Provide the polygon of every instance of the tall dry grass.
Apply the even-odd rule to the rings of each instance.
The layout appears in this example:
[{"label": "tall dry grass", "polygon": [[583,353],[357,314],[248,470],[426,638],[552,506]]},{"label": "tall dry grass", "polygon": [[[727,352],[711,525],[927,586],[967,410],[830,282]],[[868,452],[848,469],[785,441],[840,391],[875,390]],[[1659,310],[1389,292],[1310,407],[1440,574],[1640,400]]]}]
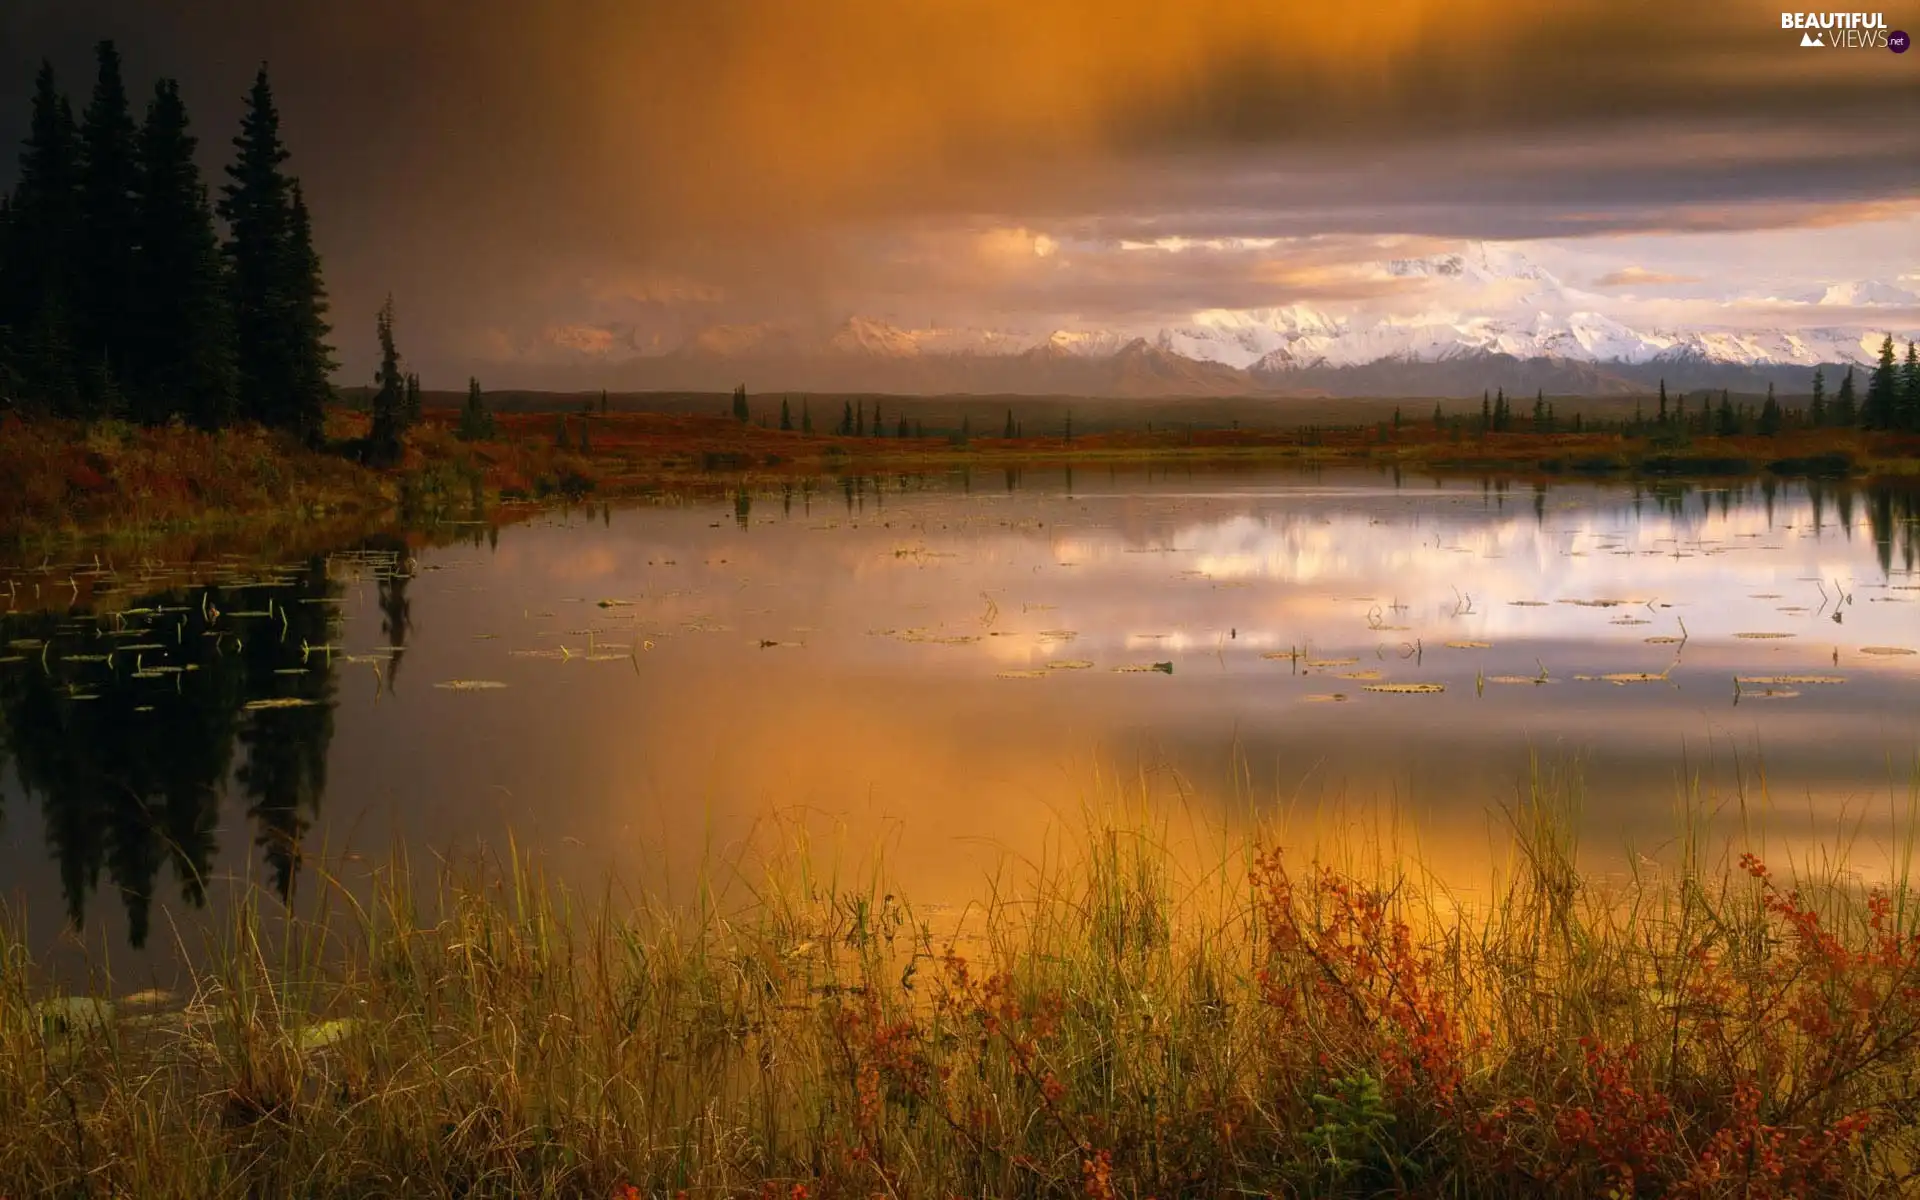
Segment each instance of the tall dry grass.
[{"label": "tall dry grass", "polygon": [[681,904],[591,902],[543,879],[516,853],[494,872],[417,872],[398,858],[365,889],[333,884],[319,909],[295,919],[255,894],[219,930],[180,1007],[155,997],[44,998],[16,924],[0,943],[0,1194],[123,1196],[1365,1196],[1856,1196],[1905,1194],[1914,1186],[1920,1094],[1920,913],[1905,873],[1865,884],[1831,858],[1793,868],[1709,838],[1696,800],[1687,801],[1661,865],[1603,879],[1583,869],[1571,781],[1543,774],[1507,812],[1508,854],[1488,890],[1455,895],[1384,844],[1292,849],[1271,829],[1195,842],[1135,808],[1092,816],[1063,847],[961,912],[919,912],[879,873],[849,881],[803,852]]}]

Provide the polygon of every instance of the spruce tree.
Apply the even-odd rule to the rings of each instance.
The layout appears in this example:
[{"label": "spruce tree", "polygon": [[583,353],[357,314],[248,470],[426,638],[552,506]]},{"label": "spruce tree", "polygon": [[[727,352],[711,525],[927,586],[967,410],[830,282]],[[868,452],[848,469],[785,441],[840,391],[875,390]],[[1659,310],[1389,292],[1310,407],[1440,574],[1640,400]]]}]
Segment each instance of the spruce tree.
[{"label": "spruce tree", "polygon": [[490,440],[494,435],[494,425],[491,415],[486,408],[482,389],[476,378],[470,378],[467,399],[456,434],[463,441]]},{"label": "spruce tree", "polygon": [[866,436],[866,413],[864,401],[860,401],[855,408],[853,432],[854,436],[862,437]]},{"label": "spruce tree", "polygon": [[1482,433],[1490,432],[1493,427],[1493,412],[1490,394],[1483,391],[1483,401],[1481,414],[1480,427]]},{"label": "spruce tree", "polygon": [[83,392],[89,408],[96,412],[112,412],[114,394],[122,389],[137,338],[136,259],[139,223],[136,130],[121,72],[121,59],[111,40],[96,44],[97,79],[79,130],[77,235],[74,246],[76,268],[75,339],[79,360],[91,366]]},{"label": "spruce tree", "polygon": [[750,414],[746,389],[743,384],[736,387],[733,393],[732,402],[732,414],[735,420],[743,424],[749,422]]},{"label": "spruce tree", "polygon": [[0,329],[10,330],[13,384],[28,407],[71,416],[78,404],[72,321],[76,282],[73,270],[78,173],[77,131],[70,103],[60,94],[51,64],[43,62],[36,78],[29,134],[19,159],[18,177],[10,205],[7,245],[0,247]]},{"label": "spruce tree", "polygon": [[557,417],[558,423],[555,439],[555,446],[558,451],[571,451],[571,446],[569,436],[567,419],[564,414]]},{"label": "spruce tree", "polygon": [[1808,412],[1809,423],[1816,428],[1826,426],[1829,416],[1825,392],[1824,368],[1817,366],[1812,379],[1810,406]]},{"label": "spruce tree", "polygon": [[1544,432],[1546,427],[1546,409],[1543,390],[1537,393],[1532,415],[1532,424],[1534,432]]},{"label": "spruce tree", "polygon": [[1832,419],[1834,424],[1843,427],[1853,427],[1859,419],[1860,414],[1857,407],[1853,365],[1849,365],[1837,391],[1833,406]]},{"label": "spruce tree", "polygon": [[1894,428],[1896,415],[1896,390],[1898,385],[1892,337],[1890,333],[1884,338],[1877,363],[1869,379],[1862,422],[1867,428],[1881,430]]},{"label": "spruce tree", "polygon": [[326,342],[325,301],[304,200],[283,165],[289,156],[282,141],[267,70],[261,67],[250,90],[240,133],[234,140],[238,156],[229,166],[218,210],[229,226],[224,250],[230,264],[242,413],[272,427],[288,430],[310,442],[319,440],[326,394],[325,375],[333,367]]},{"label": "spruce tree", "polygon": [[898,419],[895,434],[897,438],[905,438],[909,436],[909,425],[907,417],[903,413]]},{"label": "spruce tree", "polygon": [[1663,377],[1659,384],[1658,409],[1658,422],[1663,428],[1667,425],[1669,418],[1669,404],[1666,386]]},{"label": "spruce tree", "polygon": [[1442,428],[1444,421],[1442,410],[1440,403],[1436,401],[1432,417],[1432,426],[1436,432]]},{"label": "spruce tree", "polygon": [[1920,430],[1920,350],[1915,341],[1909,340],[1900,377],[1900,427],[1909,431]]},{"label": "spruce tree", "polygon": [[1776,397],[1774,386],[1770,381],[1766,399],[1761,410],[1758,425],[1758,432],[1764,436],[1776,436],[1781,432],[1782,414]]},{"label": "spruce tree", "polygon": [[1073,429],[1072,416],[1069,410],[1065,415],[1064,419],[1063,438],[1064,441],[1071,442],[1073,438]]},{"label": "spruce tree", "polygon": [[870,429],[872,437],[880,437],[884,435],[884,431],[881,406],[877,399],[873,409]]},{"label": "spruce tree", "polygon": [[410,428],[418,423],[422,415],[422,402],[420,382],[417,373],[408,373],[405,378],[405,386],[402,410],[404,427]]},{"label": "spruce tree", "polygon": [[607,415],[609,407],[609,401],[607,389],[603,389],[600,396],[600,402],[599,411],[602,416]]},{"label": "spruce tree", "polygon": [[780,420],[779,427],[781,431],[792,431],[793,427],[788,397],[783,396],[781,401]]},{"label": "spruce tree", "polygon": [[810,411],[809,399],[803,395],[803,402],[801,418],[801,430],[804,434],[811,435],[814,431]]},{"label": "spruce tree", "polygon": [[1006,413],[1006,417],[1003,435],[1003,438],[1010,440],[1015,437],[1015,425],[1012,410],[1009,408]]},{"label": "spruce tree", "polygon": [[368,458],[376,463],[390,464],[399,460],[403,451],[402,438],[405,430],[407,378],[402,372],[400,356],[396,347],[394,327],[395,314],[393,301],[390,294],[377,315],[377,331],[381,352],[381,363],[375,375],[377,390],[372,402],[372,425],[368,440]]},{"label": "spruce tree", "polygon": [[318,254],[313,244],[311,218],[300,182],[292,180],[286,270],[287,324],[291,355],[290,389],[285,408],[288,427],[310,445],[318,444],[323,433],[325,409],[333,394],[330,378],[338,366],[327,340],[332,328],[326,319],[329,307]]},{"label": "spruce tree", "polygon": [[237,380],[227,279],[206,189],[194,159],[197,139],[189,131],[188,115],[174,80],[158,82],[138,137],[139,192],[136,237],[139,248],[127,370],[137,418],[154,423],[178,415],[205,430],[229,424],[235,414]]},{"label": "spruce tree", "polygon": [[1717,415],[1717,425],[1716,432],[1721,436],[1730,436],[1737,432],[1735,412],[1730,400],[1730,394],[1724,389]]},{"label": "spruce tree", "polygon": [[845,401],[842,420],[836,432],[843,436],[850,436],[854,431],[854,409],[851,401]]}]

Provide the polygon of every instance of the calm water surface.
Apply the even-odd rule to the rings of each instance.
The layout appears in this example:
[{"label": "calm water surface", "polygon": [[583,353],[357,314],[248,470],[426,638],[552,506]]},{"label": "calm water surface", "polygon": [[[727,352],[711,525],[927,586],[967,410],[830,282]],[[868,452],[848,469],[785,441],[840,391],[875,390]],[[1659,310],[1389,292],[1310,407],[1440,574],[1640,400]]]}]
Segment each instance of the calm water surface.
[{"label": "calm water surface", "polygon": [[290,890],[315,867],[407,846],[417,858],[517,840],[569,879],[676,888],[772,828],[841,847],[850,862],[879,846],[920,897],[962,898],[1004,853],[1031,853],[1059,816],[1124,785],[1214,816],[1390,803],[1418,824],[1426,854],[1469,863],[1533,760],[1580,764],[1588,832],[1607,844],[1656,847],[1675,831],[1674,802],[1689,771],[1717,795],[1766,799],[1804,834],[1858,827],[1863,846],[1885,849],[1920,739],[1920,604],[1914,495],[1818,485],[1512,488],[1362,476],[1055,473],[845,481],[758,492],[703,506],[579,510],[433,550],[381,538],[298,563],[26,563],[0,569],[1,888],[38,946],[81,936],[127,959],[196,917],[216,880],[244,875]]}]

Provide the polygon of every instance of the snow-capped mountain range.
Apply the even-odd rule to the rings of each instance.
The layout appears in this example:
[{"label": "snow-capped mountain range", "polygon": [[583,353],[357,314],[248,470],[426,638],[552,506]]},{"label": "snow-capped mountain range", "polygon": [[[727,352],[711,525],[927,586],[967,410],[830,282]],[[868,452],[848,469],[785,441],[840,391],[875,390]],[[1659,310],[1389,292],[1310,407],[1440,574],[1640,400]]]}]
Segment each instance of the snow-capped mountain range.
[{"label": "snow-capped mountain range", "polygon": [[1639,389],[1658,377],[1682,386],[1803,385],[1816,365],[1871,364],[1887,331],[1903,341],[1919,335],[1920,294],[1897,284],[1872,279],[1833,284],[1818,296],[1767,300],[1770,310],[1806,316],[1792,328],[1635,328],[1605,313],[1615,298],[1573,287],[1511,247],[1475,244],[1464,252],[1375,263],[1372,277],[1405,291],[1421,308],[1401,313],[1335,312],[1297,303],[1273,308],[1200,311],[1183,323],[1155,328],[1060,329],[1042,333],[972,328],[909,329],[859,315],[825,329],[775,323],[716,325],[698,331],[664,354],[629,329],[553,330],[548,344],[573,347],[573,363],[611,373],[625,386],[722,388],[743,379],[753,388],[845,391],[1063,393],[1106,395],[1241,394],[1263,392],[1475,394],[1487,387],[1607,392]]}]

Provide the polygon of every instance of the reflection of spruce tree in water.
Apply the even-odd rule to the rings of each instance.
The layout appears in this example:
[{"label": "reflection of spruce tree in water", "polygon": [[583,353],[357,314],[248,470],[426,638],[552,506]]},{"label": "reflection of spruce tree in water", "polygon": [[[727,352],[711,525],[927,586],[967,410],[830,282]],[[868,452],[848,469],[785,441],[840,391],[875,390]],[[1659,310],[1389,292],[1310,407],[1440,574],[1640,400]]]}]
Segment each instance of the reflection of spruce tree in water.
[{"label": "reflection of spruce tree in water", "polygon": [[377,595],[381,616],[381,629],[393,652],[386,669],[386,688],[393,691],[411,627],[410,600],[406,591],[413,575],[410,554],[404,539],[383,534],[368,540],[362,548],[367,551],[392,555],[392,566],[380,569],[377,579]]},{"label": "reflection of spruce tree in water", "polygon": [[[288,625],[283,639],[276,621],[248,621],[238,647],[233,636],[205,637],[202,601],[221,611],[264,605],[263,592],[223,594],[219,589],[143,597],[133,607],[176,609],[133,637],[105,637],[115,622],[100,618],[101,636],[59,630],[67,616],[46,615],[0,620],[4,638],[52,639],[44,670],[37,660],[0,667],[0,723],[8,728],[21,788],[39,799],[50,854],[57,863],[68,916],[78,927],[103,868],[126,906],[131,943],[144,944],[158,870],[170,861],[184,900],[199,905],[212,864],[221,795],[231,774],[236,736],[250,751],[240,775],[261,844],[283,894],[290,887],[298,842],[318,804],[331,729],[332,675],[323,658],[302,662],[301,644],[329,642],[327,606],[299,603],[301,597],[325,595],[324,570],[316,561],[294,587],[271,589],[276,613],[284,602]],[[245,700],[297,696],[316,706],[246,712]],[[159,643],[158,650],[114,651],[111,663],[73,660],[132,643]],[[181,668],[142,676],[138,668]]]},{"label": "reflection of spruce tree in water", "polygon": [[[264,636],[265,629],[246,641],[243,653],[247,699],[282,699],[306,701],[301,706],[260,708],[249,712],[239,735],[248,755],[237,777],[248,802],[248,813],[274,882],[283,900],[291,895],[302,840],[316,813],[325,788],[327,755],[333,731],[336,680],[331,669],[302,650],[303,644],[320,645],[329,642],[330,605],[292,602],[286,605],[287,626],[284,637]],[[302,572],[297,587],[280,591],[302,598],[319,598],[334,595],[323,559],[314,558]],[[280,672],[305,667],[296,673]]]},{"label": "reflection of spruce tree in water", "polygon": [[1920,491],[1880,487],[1868,490],[1867,518],[1875,545],[1876,555],[1883,573],[1891,573],[1896,551],[1906,572],[1912,571],[1920,554],[1920,545],[1916,545],[1916,521],[1920,521]]},{"label": "reflection of spruce tree in water", "polygon": [[[66,655],[102,653],[112,639],[66,640],[48,654],[47,669],[15,670],[0,675],[0,704],[15,735],[22,788],[39,796],[50,850],[58,863],[69,918],[78,926],[103,865],[126,905],[131,941],[144,943],[155,878],[162,862],[170,860],[186,900],[200,902],[212,854],[220,793],[229,771],[240,691],[238,664],[219,655],[212,638],[180,637],[165,655],[165,665],[183,668],[180,672],[142,678],[134,672],[147,653],[116,653],[113,664],[71,661]],[[57,637],[55,617],[8,623],[8,637]],[[142,604],[189,605],[198,599],[175,593]]]}]

